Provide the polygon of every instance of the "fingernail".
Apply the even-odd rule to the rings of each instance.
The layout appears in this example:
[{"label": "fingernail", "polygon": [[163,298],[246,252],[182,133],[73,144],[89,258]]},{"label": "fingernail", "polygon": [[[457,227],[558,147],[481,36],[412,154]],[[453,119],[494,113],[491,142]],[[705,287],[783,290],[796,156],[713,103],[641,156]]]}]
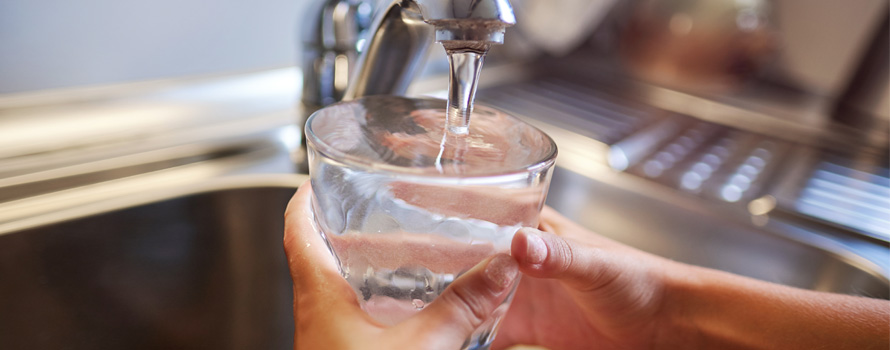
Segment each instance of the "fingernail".
[{"label": "fingernail", "polygon": [[526,232],[526,240],[527,244],[526,251],[527,262],[534,264],[543,264],[547,256],[547,249],[546,245],[543,240],[540,236],[527,230]]},{"label": "fingernail", "polygon": [[518,265],[511,257],[503,254],[498,254],[487,265],[484,272],[486,277],[500,290],[503,290],[510,286],[518,275]]}]

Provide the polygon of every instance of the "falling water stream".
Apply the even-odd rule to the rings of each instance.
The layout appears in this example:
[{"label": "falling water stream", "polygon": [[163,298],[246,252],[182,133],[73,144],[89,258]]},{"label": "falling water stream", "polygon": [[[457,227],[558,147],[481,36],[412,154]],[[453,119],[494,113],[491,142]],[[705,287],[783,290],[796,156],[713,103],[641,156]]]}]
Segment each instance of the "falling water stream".
[{"label": "falling water stream", "polygon": [[440,151],[435,163],[439,172],[443,172],[442,156],[449,147],[453,147],[455,155],[452,160],[458,164],[461,160],[461,150],[466,148],[466,138],[469,133],[470,118],[472,114],[476,90],[484,59],[489,47],[488,45],[474,45],[462,46],[458,44],[444,44],[450,67],[447,110],[443,135],[440,145]]}]

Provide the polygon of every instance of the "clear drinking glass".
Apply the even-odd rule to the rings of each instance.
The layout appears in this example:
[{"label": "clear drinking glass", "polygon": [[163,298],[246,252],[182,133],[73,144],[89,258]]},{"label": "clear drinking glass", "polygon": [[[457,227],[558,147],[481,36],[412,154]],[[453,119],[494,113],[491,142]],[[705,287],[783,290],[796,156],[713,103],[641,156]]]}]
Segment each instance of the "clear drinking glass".
[{"label": "clear drinking glass", "polygon": [[[493,109],[478,105],[471,117],[469,133],[465,135],[444,134],[446,100],[413,99],[391,96],[372,96],[323,108],[312,115],[306,124],[311,182],[314,190],[313,207],[317,226],[337,261],[342,275],[352,286],[363,309],[379,322],[391,325],[406,319],[432,302],[453,281],[483,259],[499,252],[508,252],[513,235],[521,227],[536,227],[547,192],[557,152],[555,144],[549,136],[516,118]],[[466,341],[464,349],[486,348],[494,337],[498,322],[507,310],[516,284],[493,316]]]}]

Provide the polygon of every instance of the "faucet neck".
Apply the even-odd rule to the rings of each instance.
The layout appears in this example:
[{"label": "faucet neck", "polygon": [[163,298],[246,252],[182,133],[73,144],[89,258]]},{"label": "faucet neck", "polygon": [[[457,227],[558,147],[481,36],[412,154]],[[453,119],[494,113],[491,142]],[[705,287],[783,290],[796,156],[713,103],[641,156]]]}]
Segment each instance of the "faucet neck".
[{"label": "faucet neck", "polygon": [[367,34],[366,42],[356,65],[356,70],[351,76],[349,84],[343,99],[347,100],[370,95],[404,95],[414,76],[422,68],[422,62],[433,40],[435,28],[424,22],[420,8],[415,1],[393,1],[378,13]]},{"label": "faucet neck", "polygon": [[[366,39],[359,56],[357,52],[361,35],[352,32],[365,29],[348,22],[360,20],[361,6],[369,7],[361,0],[327,0],[321,12],[321,19],[315,31],[323,32],[327,25],[344,33],[336,38],[348,37],[350,42],[329,48],[318,43],[328,39],[315,37],[315,44],[309,43],[305,46],[303,63],[304,81],[303,104],[321,106],[340,100],[348,100],[369,95],[403,95],[418,71],[434,38],[450,50],[467,50],[483,53],[493,44],[502,44],[505,28],[516,23],[512,8],[507,0],[389,0],[380,7],[364,36]],[[333,41],[342,44],[343,40]]]}]

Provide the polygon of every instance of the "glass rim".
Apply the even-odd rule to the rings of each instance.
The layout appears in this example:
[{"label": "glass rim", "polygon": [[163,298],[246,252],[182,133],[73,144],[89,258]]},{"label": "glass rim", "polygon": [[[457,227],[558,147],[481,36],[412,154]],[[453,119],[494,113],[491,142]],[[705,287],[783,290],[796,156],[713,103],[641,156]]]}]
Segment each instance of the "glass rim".
[{"label": "glass rim", "polygon": [[489,171],[451,174],[445,173],[435,173],[426,171],[422,168],[399,166],[373,162],[367,159],[343,152],[324,142],[314,131],[311,123],[316,119],[320,118],[325,109],[332,106],[361,104],[365,101],[376,99],[395,98],[431,104],[440,102],[443,107],[447,104],[446,100],[435,98],[413,98],[398,96],[380,95],[378,96],[368,96],[349,101],[339,102],[322,108],[312,113],[306,120],[304,130],[306,136],[307,146],[325,157],[352,167],[375,173],[424,178],[440,178],[453,179],[516,175],[533,173],[540,169],[550,168],[554,165],[558,152],[557,144],[547,133],[519,118],[498,108],[480,104],[475,104],[474,109],[490,110],[497,113],[501,113],[537,131],[546,139],[550,146],[550,151],[546,153],[540,158],[521,166]]}]

